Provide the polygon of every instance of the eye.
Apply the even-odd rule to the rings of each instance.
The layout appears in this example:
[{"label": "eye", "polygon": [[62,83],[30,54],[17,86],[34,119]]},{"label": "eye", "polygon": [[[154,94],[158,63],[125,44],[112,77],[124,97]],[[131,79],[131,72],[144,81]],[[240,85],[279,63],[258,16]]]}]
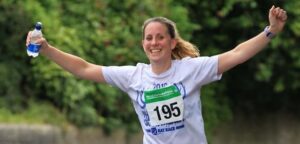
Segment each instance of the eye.
[{"label": "eye", "polygon": [[152,40],[152,36],[148,36],[145,38],[147,41],[151,41]]},{"label": "eye", "polygon": [[158,37],[159,40],[163,40],[164,38],[164,36],[160,35]]}]

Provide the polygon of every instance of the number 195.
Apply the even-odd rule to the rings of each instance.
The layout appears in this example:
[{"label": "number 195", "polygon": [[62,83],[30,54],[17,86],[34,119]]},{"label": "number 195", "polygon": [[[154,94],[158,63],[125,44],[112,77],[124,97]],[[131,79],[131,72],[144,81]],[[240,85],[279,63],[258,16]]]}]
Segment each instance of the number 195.
[{"label": "number 195", "polygon": [[181,112],[179,107],[177,105],[178,103],[176,102],[172,102],[174,103],[170,103],[170,105],[162,105],[161,107],[157,106],[154,108],[154,112],[155,110],[159,121],[160,120],[162,119],[161,117],[161,113],[162,113],[164,118],[166,119],[170,119],[172,116],[176,117],[180,116]]}]

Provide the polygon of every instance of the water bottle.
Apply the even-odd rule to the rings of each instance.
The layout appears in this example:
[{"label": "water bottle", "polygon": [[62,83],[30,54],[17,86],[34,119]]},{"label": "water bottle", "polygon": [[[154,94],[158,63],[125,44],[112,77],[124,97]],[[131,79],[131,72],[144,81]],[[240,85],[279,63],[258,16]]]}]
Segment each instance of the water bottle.
[{"label": "water bottle", "polygon": [[42,33],[41,28],[42,30],[42,24],[41,22],[37,22],[35,25],[35,27],[33,31],[31,33],[30,42],[27,48],[27,52],[28,56],[37,57],[39,55],[39,51],[41,47],[41,45],[36,43],[36,41],[37,39],[42,37],[43,36]]}]

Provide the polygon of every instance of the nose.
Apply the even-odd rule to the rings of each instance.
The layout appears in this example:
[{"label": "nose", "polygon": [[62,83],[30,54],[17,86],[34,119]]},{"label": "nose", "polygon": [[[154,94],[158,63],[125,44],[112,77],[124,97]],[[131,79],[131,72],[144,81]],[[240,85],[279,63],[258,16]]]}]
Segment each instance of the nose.
[{"label": "nose", "polygon": [[152,38],[151,45],[153,45],[154,46],[158,44],[158,40],[154,38],[153,40]]}]

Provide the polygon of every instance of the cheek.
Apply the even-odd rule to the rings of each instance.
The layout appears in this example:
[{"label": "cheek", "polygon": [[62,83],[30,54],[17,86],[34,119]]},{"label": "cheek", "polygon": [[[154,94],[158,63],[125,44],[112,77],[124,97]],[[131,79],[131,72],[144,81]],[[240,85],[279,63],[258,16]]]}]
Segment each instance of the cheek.
[{"label": "cheek", "polygon": [[144,43],[142,43],[142,47],[144,52],[147,53],[147,45]]},{"label": "cheek", "polygon": [[147,49],[149,49],[150,45],[148,44],[150,43],[144,42],[143,41],[142,46],[145,52]]},{"label": "cheek", "polygon": [[143,46],[143,50],[146,54],[147,53],[147,49]]}]

